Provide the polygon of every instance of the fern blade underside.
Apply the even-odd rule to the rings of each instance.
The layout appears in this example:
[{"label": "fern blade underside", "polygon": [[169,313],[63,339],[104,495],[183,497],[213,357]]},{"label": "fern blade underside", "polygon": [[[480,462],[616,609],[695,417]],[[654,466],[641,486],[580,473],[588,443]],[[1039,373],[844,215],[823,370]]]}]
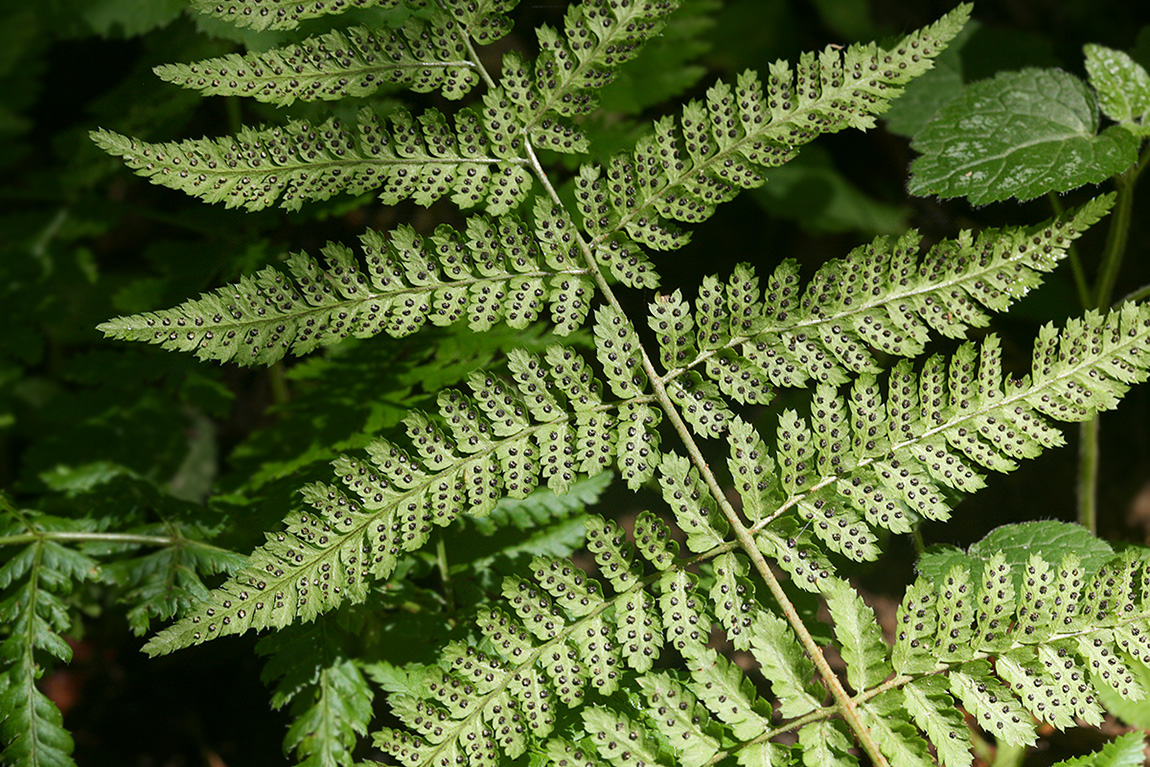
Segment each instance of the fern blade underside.
[{"label": "fern blade underside", "polygon": [[[524,327],[547,311],[561,334],[591,325],[597,366],[569,347],[509,353],[506,373],[475,373],[464,391],[440,391],[436,413],[409,412],[404,435],[334,461],[335,480],[304,488],[304,502],[235,575],[145,646],[153,656],[251,629],[309,633],[334,607],[363,601],[440,527],[545,486],[560,495],[578,478],[616,470],[633,491],[656,483],[689,553],[682,556],[667,521],[643,511],[630,536],[616,523],[590,515],[586,542],[599,574],[591,577],[564,559],[536,557],[526,572],[504,578],[498,606],[480,605],[475,643],[454,642],[388,701],[400,725],[377,730],[374,745],[404,765],[493,765],[525,756],[574,765],[656,763],[703,767],[731,757],[744,765],[856,765],[855,737],[881,765],[971,764],[965,709],[987,733],[1015,745],[1033,741],[1032,715],[1059,727],[1101,716],[1083,668],[1094,665],[1123,697],[1143,694],[1121,654],[1150,662],[1150,642],[1140,628],[1150,610],[1150,569],[1130,555],[1088,574],[1071,557],[1054,564],[1035,555],[1025,573],[1001,560],[955,565],[941,583],[921,580],[908,590],[895,647],[884,644],[873,612],[837,574],[836,559],[874,560],[884,531],[908,533],[921,519],[946,520],[957,496],[1063,442],[1056,424],[1082,421],[1109,407],[1150,372],[1150,309],[1132,305],[1041,330],[1027,379],[1005,377],[996,336],[916,363],[932,334],[960,340],[1034,287],[1114,202],[1108,195],[1040,226],[962,234],[919,255],[919,235],[878,240],[824,266],[803,286],[792,262],[759,277],[749,265],[704,281],[695,300],[657,294],[647,318],[658,352],[650,354],[602,272],[631,288],[654,290],[660,282],[644,250],[676,250],[690,237],[681,225],[699,223],[822,133],[869,128],[909,80],[926,71],[969,16],[965,5],[885,50],[873,44],[835,47],[715,85],[622,153],[574,172],[575,216],[564,211],[535,152],[582,153],[589,145],[577,121],[595,108],[597,91],[663,27],[674,0],[590,0],[569,6],[562,29],[538,29],[539,56],[505,53],[495,80],[474,50],[508,33],[507,0],[407,2],[420,13],[393,28],[348,27],[280,49],[158,68],[161,77],[212,94],[249,96],[276,104],[369,95],[386,82],[458,99],[487,84],[486,92],[455,112],[362,109],[355,120],[245,130],[233,137],[152,144],[100,130],[93,140],[151,181],[230,207],[290,209],[345,193],[483,209],[462,228],[366,234],[361,259],[339,243],[324,247],[321,260],[304,254],[172,309],[110,320],[99,328],[108,335],[240,364],[268,364],[352,337],[413,334],[427,324]],[[304,759],[346,764],[370,717],[371,692],[355,662],[326,656],[288,742]],[[757,597],[745,554],[773,584],[760,553],[825,602],[853,698],[846,699],[792,606],[778,615]],[[398,8],[391,0],[201,0],[203,11],[259,29],[290,29],[302,21],[355,7]],[[814,389],[809,415],[786,410],[769,437],[736,414],[735,405],[768,405],[781,387]],[[693,437],[723,441],[742,519],[722,494]],[[758,664],[747,673],[707,644],[713,628]],[[691,457],[659,448],[662,417],[672,420]],[[1082,609],[1054,611],[1031,581],[1035,575]],[[529,223],[516,211],[542,185]],[[1064,698],[1051,691],[1070,683],[1080,694]]]}]

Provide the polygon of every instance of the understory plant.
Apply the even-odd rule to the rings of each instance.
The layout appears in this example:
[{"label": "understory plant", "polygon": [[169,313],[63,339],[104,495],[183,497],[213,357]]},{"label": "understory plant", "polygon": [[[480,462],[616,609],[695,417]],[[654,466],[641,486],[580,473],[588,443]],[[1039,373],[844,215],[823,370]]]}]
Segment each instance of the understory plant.
[{"label": "understory plant", "polygon": [[[971,8],[962,4],[929,25],[887,42],[836,46],[699,86],[695,97],[651,103],[662,116],[614,130],[598,102],[617,74],[710,5],[669,0],[583,0],[528,37],[512,37],[515,0],[192,0],[201,15],[245,29],[299,32],[290,43],[157,67],[163,81],[206,95],[309,110],[219,137],[151,142],[100,128],[90,138],[148,181],[228,208],[297,210],[349,200],[436,213],[293,253],[171,308],[131,313],[100,324],[104,336],[197,356],[203,366],[271,366],[273,383],[321,376],[311,408],[278,396],[285,419],[296,409],[323,437],[208,500],[143,498],[120,516],[65,518],[3,499],[0,712],[5,764],[70,765],[72,745],[56,707],[35,684],[49,658],[67,662],[79,591],[101,588],[124,604],[151,657],[257,632],[272,704],[292,717],[284,746],[301,764],[499,765],[968,765],[997,751],[1000,764],[1036,742],[1039,727],[1101,726],[1108,711],[1126,717],[1150,681],[1150,560],[1142,547],[1112,545],[1096,537],[1097,418],[1150,372],[1150,311],[1136,295],[1114,302],[1150,116],[1150,75],[1126,53],[1087,46],[1088,83],[1060,70],[1029,69],[947,91],[926,73],[963,33]],[[918,77],[915,101],[891,114],[914,126],[910,192],[986,202],[1053,196],[1052,217],[925,241],[915,230],[877,237],[809,271],[755,251],[732,269],[683,285],[661,277],[718,207],[763,184],[821,135],[870,129]],[[923,550],[887,635],[851,575],[928,522],[945,523],[988,479],[1067,443],[1064,425],[1082,424],[1081,525],[1046,521],[1002,527],[972,547]],[[1082,311],[1040,329],[1023,361],[986,327],[1066,262],[1071,262]],[[393,390],[397,394],[356,436],[328,433],[323,408]],[[264,487],[331,458],[326,474],[279,498],[276,521],[251,513]],[[1118,737],[1081,764],[1140,764],[1144,740],[1137,733]],[[1109,216],[1098,277],[1090,278],[1075,243]],[[141,480],[106,467],[58,481],[64,489]],[[245,557],[220,542],[254,524],[267,533]],[[1115,186],[1065,208],[1056,195],[1115,178]],[[450,370],[436,351],[449,346],[482,350]]]}]

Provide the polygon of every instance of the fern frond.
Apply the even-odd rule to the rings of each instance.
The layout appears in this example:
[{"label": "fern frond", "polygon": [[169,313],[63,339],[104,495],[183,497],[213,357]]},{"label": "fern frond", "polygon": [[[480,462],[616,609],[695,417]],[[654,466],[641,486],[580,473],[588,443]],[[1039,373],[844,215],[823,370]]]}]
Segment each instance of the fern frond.
[{"label": "fern frond", "polygon": [[412,17],[398,30],[374,30],[360,26],[330,32],[295,44],[262,52],[228,55],[187,64],[165,64],[153,69],[162,80],[200,91],[205,95],[245,96],[284,107],[296,101],[334,100],[369,95],[388,83],[402,85],[420,93],[435,91],[450,99],[460,99],[481,81],[474,64],[469,59],[456,22],[441,12],[428,21]]},{"label": "fern frond", "polygon": [[569,348],[549,347],[544,360],[524,352],[512,352],[509,363],[513,384],[489,374],[475,374],[468,380],[471,396],[451,389],[439,393],[439,419],[414,412],[404,420],[415,454],[382,439],[368,445],[368,461],[345,455],[333,463],[340,485],[312,484],[302,493],[311,509],[288,515],[284,531],[268,535],[268,543],[253,553],[250,564],[182,619],[150,640],[144,650],[157,655],[222,636],[310,620],[343,602],[363,600],[372,581],[390,576],[403,553],[423,547],[435,526],[447,525],[462,513],[481,515],[491,511],[502,496],[524,498],[542,482],[561,494],[578,475],[596,475],[618,462],[625,475],[630,469],[617,447],[635,422],[619,420],[620,406],[648,402],[644,396],[623,402],[603,402],[601,388],[581,356]]},{"label": "fern frond", "polygon": [[[477,624],[485,639],[479,647],[453,645],[447,648],[438,664],[425,672],[425,698],[393,694],[388,702],[407,730],[384,729],[375,734],[375,745],[407,766],[465,762],[484,764],[521,756],[532,742],[542,741],[555,729],[560,704],[571,708],[583,702],[590,688],[606,696],[617,688],[627,666],[647,670],[669,644],[689,659],[703,654],[709,626],[701,601],[693,595],[691,578],[676,568],[646,573],[635,560],[638,552],[613,522],[588,517],[588,544],[615,594],[607,597],[606,586],[563,560],[534,559],[529,579],[513,576],[504,580],[503,595],[512,614],[498,608],[482,610]],[[588,707],[582,711],[588,734],[602,733],[605,742],[621,720],[616,712]],[[684,688],[665,676],[646,676],[648,696],[682,695]],[[666,540],[670,532],[652,516],[644,521],[654,538]],[[680,717],[675,724],[695,728]]]},{"label": "fern frond", "polygon": [[[1074,553],[1053,564],[1035,553],[1024,566],[1007,564],[1000,555],[985,563],[975,560],[955,565],[941,581],[920,578],[908,591],[898,612],[896,645],[893,650],[894,679],[913,718],[938,744],[962,727],[955,701],[975,716],[984,731],[1012,743],[1031,743],[1034,737],[1031,716],[1060,728],[1075,726],[1076,718],[1097,725],[1103,717],[1096,698],[1098,685],[1108,685],[1128,699],[1139,699],[1147,694],[1122,660],[1127,654],[1145,662],[1150,658],[1150,637],[1145,629],[1150,613],[1150,563],[1129,551],[1095,573],[1085,572]],[[946,765],[969,764],[969,753],[940,751]]]},{"label": "fern frond", "polygon": [[221,0],[192,0],[192,7],[198,12],[224,20],[241,27],[250,27],[256,30],[273,29],[290,29],[296,27],[301,21],[326,15],[340,14],[353,8],[382,7],[386,8],[400,5],[403,0],[302,0]]},{"label": "fern frond", "polygon": [[270,657],[262,675],[264,683],[275,683],[271,703],[275,709],[290,705],[293,722],[284,738],[284,752],[296,751],[300,767],[334,767],[353,764],[352,752],[359,738],[365,735],[372,716],[373,691],[356,663],[339,647],[339,630],[321,621],[308,626],[293,626],[261,639],[256,649],[259,654]]},{"label": "fern frond", "polygon": [[[301,21],[322,16],[341,14],[354,8],[393,8],[404,4],[404,0],[192,0],[193,9],[239,26],[262,30],[269,29],[278,30],[295,28]],[[510,31],[512,24],[505,14],[513,8],[518,0],[442,0],[441,4],[479,44],[488,44],[501,38]],[[417,0],[410,5],[425,5],[421,0]]]},{"label": "fern frond", "polygon": [[[824,383],[816,389],[809,421],[788,410],[780,416],[774,461],[777,486],[765,500],[756,489],[747,505],[775,509],[755,525],[765,552],[788,568],[794,561],[790,523],[772,529],[771,522],[791,508],[828,549],[860,561],[877,556],[874,526],[905,533],[914,519],[947,519],[951,513],[942,488],[968,493],[983,487],[982,471],[1010,472],[1020,461],[1064,442],[1054,423],[1082,421],[1116,405],[1119,396],[1150,373],[1150,307],[1129,305],[1107,315],[1091,312],[1060,329],[1044,326],[1034,347],[1032,377],[1003,382],[999,341],[991,335],[978,346],[966,343],[950,359],[934,355],[917,374],[906,359],[896,365],[887,379],[885,399],[876,376],[861,374],[844,397]],[[740,427],[740,441],[758,452],[763,448]],[[814,572],[797,582],[805,588],[819,589]]]},{"label": "fern frond", "polygon": [[676,292],[651,304],[649,321],[657,339],[666,381],[699,370],[716,383],[723,394],[745,404],[767,404],[773,396],[773,387],[804,387],[811,381],[840,385],[852,374],[875,373],[880,369],[873,350],[900,357],[920,356],[932,330],[949,338],[961,338],[972,328],[987,325],[990,311],[1001,312],[1041,283],[1042,273],[1051,271],[1065,256],[1074,240],[1106,214],[1113,203],[1114,195],[1103,195],[1064,217],[1035,226],[982,231],[977,237],[967,231],[918,255],[920,238],[913,229],[894,242],[882,237],[822,266],[806,285],[801,287],[796,263],[786,261],[767,278],[763,287],[751,266],[739,265],[724,285],[714,278],[705,279],[693,307]]},{"label": "fern frond", "polygon": [[819,135],[849,128],[868,129],[910,79],[926,71],[967,19],[971,7],[963,4],[934,24],[907,36],[890,50],[855,43],[842,52],[831,48],[803,55],[796,70],[783,61],[773,64],[766,83],[750,70],[739,76],[735,87],[721,81],[709,89],[705,103],[693,101],[684,108],[680,118],[665,117],[656,123],[653,136],[642,139],[633,151],[614,156],[606,167],[584,165],[577,180],[576,200],[595,246],[621,231],[634,241],[660,251],[680,248],[689,238],[675,222],[697,223],[709,218],[717,205],[733,198],[741,189],[761,186],[765,169],[783,164],[795,155],[797,148]]},{"label": "fern frond", "polygon": [[455,113],[453,127],[439,110],[430,109],[417,116],[401,108],[388,115],[388,126],[370,109],[362,109],[350,126],[334,118],[318,126],[295,120],[284,126],[258,129],[244,128],[235,136],[216,139],[206,138],[164,143],[148,143],[101,129],[90,134],[94,142],[110,154],[121,157],[131,169],[153,182],[211,202],[256,211],[278,203],[288,210],[298,210],[305,201],[325,200],[342,193],[358,194],[382,188],[379,198],[389,205],[409,198],[425,206],[447,195],[463,209],[482,205],[490,214],[499,215],[520,204],[531,187],[531,178],[519,153],[522,139],[514,133],[514,112],[498,90],[486,94],[482,110],[464,108]]},{"label": "fern frond", "polygon": [[531,70],[515,53],[504,56],[502,84],[509,98],[523,109],[522,120],[533,143],[541,147],[561,152],[585,151],[587,142],[566,119],[587,114],[597,107],[596,92],[612,81],[619,66],[633,58],[647,41],[659,33],[668,15],[678,7],[678,0],[628,0],[621,2],[587,0],[569,7],[564,19],[563,33],[545,25],[537,29],[540,52]]},{"label": "fern frond", "polygon": [[273,363],[288,353],[303,354],[349,337],[369,337],[382,332],[397,338],[410,334],[427,324],[448,325],[466,320],[473,331],[485,331],[501,320],[522,329],[548,307],[557,332],[565,335],[582,325],[590,306],[593,283],[569,252],[572,224],[561,211],[544,202],[536,206],[534,232],[517,217],[471,218],[463,234],[442,224],[426,239],[404,226],[386,235],[370,230],[362,236],[363,267],[348,248],[330,243],[322,251],[326,268],[304,252],[288,258],[288,274],[270,266],[251,276],[168,310],[113,319],[98,326],[107,336],[121,340],[148,342],[208,359],[249,365]]},{"label": "fern frond", "polygon": [[36,685],[45,670],[36,656],[45,656],[67,663],[73,652],[61,635],[73,626],[64,598],[76,584],[101,577],[98,564],[87,556],[52,539],[46,533],[91,530],[95,525],[89,520],[69,520],[12,508],[6,496],[0,493],[0,534],[31,539],[17,551],[10,544],[0,570],[0,624],[3,637],[0,647],[0,727],[0,762],[15,767],[74,767],[72,737],[64,727],[60,710]]}]

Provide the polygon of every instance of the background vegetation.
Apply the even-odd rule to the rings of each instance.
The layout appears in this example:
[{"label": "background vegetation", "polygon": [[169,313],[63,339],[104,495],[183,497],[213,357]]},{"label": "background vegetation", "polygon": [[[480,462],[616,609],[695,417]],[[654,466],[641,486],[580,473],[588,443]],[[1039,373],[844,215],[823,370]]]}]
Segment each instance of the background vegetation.
[{"label": "background vegetation", "polygon": [[[279,521],[297,487],[328,474],[327,460],[395,427],[404,412],[512,346],[546,343],[544,329],[500,330],[478,337],[441,330],[398,341],[383,336],[259,370],[204,363],[188,355],[103,340],[94,326],[112,316],[168,307],[298,251],[408,221],[422,232],[459,217],[450,205],[382,207],[367,196],[306,205],[300,212],[225,210],[146,183],[90,143],[87,132],[98,126],[151,141],[229,134],[241,126],[321,113],[305,103],[281,110],[232,98],[204,98],[155,78],[152,66],[282,43],[288,35],[239,31],[186,13],[183,0],[5,0],[0,5],[0,482],[17,506],[158,535],[182,526],[211,533],[224,551],[247,552]],[[74,660],[47,673],[40,686],[64,713],[80,765],[268,764],[280,751],[288,716],[270,709],[255,637],[246,636],[148,661],[138,651],[150,616],[116,598],[144,587],[148,564],[140,560],[118,572],[119,586],[81,585],[71,599],[84,607],[69,636]],[[659,265],[668,284],[687,285],[749,259],[766,268],[788,257],[802,261],[805,272],[875,235],[918,227],[930,242],[970,227],[1029,223],[1050,216],[1050,201],[972,207],[905,194],[914,112],[909,106],[875,131],[826,137],[698,228],[691,245]],[[900,0],[686,0],[678,20],[605,95],[595,128],[604,153],[622,145],[670,97],[700,94],[713,79],[833,42],[877,39],[925,25],[954,4]],[[1081,46],[1090,41],[1125,51],[1150,68],[1150,13],[1132,2],[1012,0],[980,4],[966,45],[946,62],[952,76],[968,82],[1029,64],[1083,73]],[[1150,404],[1143,388],[1102,419],[1099,535],[1143,543],[1150,532]],[[922,530],[925,543],[968,544],[1004,522],[1038,517],[1074,520],[1074,451],[1066,448],[1030,462],[962,505],[951,524]],[[993,328],[1005,339],[1007,368],[1020,369],[1038,323],[1079,313],[1069,270],[1061,269]],[[431,561],[396,602],[424,612],[428,634],[451,632],[453,616],[483,584],[459,584],[452,605],[443,606],[418,584],[440,585]],[[898,542],[856,574],[877,599],[897,597],[910,574],[910,542]],[[1136,198],[1130,249],[1115,295],[1150,283],[1148,201]],[[564,3],[519,8],[517,30],[501,45],[531,50],[533,26],[561,18]],[[421,645],[374,625],[372,652],[395,662],[420,659]],[[1096,745],[1072,740],[1048,743],[1050,761]],[[466,554],[481,563],[506,542],[490,537]],[[1082,247],[1083,254],[1100,253],[1101,228]],[[643,498],[623,494],[618,505],[643,509]],[[580,489],[586,500],[602,493],[601,482]]]}]

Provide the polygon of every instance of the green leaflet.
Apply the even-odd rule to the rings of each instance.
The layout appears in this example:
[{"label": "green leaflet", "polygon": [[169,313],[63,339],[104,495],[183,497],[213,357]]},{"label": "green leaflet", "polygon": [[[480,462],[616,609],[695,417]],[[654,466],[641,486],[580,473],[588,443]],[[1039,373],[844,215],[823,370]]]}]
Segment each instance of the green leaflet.
[{"label": "green leaflet", "polygon": [[426,239],[405,226],[384,234],[370,230],[361,236],[362,261],[346,247],[331,242],[321,250],[324,263],[302,252],[287,257],[286,270],[266,267],[254,275],[170,309],[109,320],[98,327],[107,335],[120,340],[143,341],[210,359],[249,365],[272,363],[289,353],[304,354],[350,337],[368,337],[382,333],[395,337],[411,335],[427,325],[447,326],[466,321],[472,330],[487,330],[500,321],[521,330],[548,310],[559,334],[568,334],[583,324],[590,305],[591,280],[557,242],[571,230],[571,220],[547,203],[537,204],[533,231],[519,217],[472,217],[463,232],[442,224]]},{"label": "green leaflet", "polygon": [[61,635],[72,629],[72,615],[64,599],[76,583],[101,578],[100,567],[94,559],[49,538],[47,533],[91,530],[92,522],[67,520],[13,507],[6,494],[0,493],[0,532],[6,535],[30,534],[34,537],[19,553],[5,560],[0,570],[0,622],[7,630],[0,643],[0,656],[5,662],[0,671],[0,759],[16,767],[73,767],[73,738],[63,726],[63,717],[54,703],[36,686],[44,671],[45,658],[66,663],[72,659],[72,650]]},{"label": "green leaflet", "polygon": [[916,135],[912,146],[923,155],[912,163],[909,191],[913,194],[966,198],[975,205],[1013,198],[1026,201],[1050,192],[1064,192],[1086,184],[1098,183],[1127,169],[1137,158],[1138,141],[1132,132],[1116,126],[1099,131],[1098,105],[1088,87],[1073,75],[1057,70],[1030,69],[1005,74],[968,86],[962,95],[941,109],[932,121]]},{"label": "green leaflet", "polygon": [[160,65],[154,72],[165,81],[201,91],[205,95],[246,96],[282,107],[297,101],[332,100],[369,95],[389,83],[401,84],[416,92],[438,91],[448,99],[461,99],[480,81],[474,65],[466,59],[465,45],[458,38],[458,26],[444,13],[427,22],[412,18],[398,30],[376,31],[363,26],[333,31],[286,47],[244,55],[236,54],[184,64]]},{"label": "green leaflet", "polygon": [[[795,69],[780,61],[772,65],[767,78],[750,71],[739,74],[735,84],[720,82],[709,88],[705,99],[688,103],[677,120],[669,116],[656,123],[654,136],[641,139],[633,151],[616,155],[603,166],[583,166],[576,183],[576,200],[595,245],[621,232],[636,243],[662,251],[680,248],[690,237],[677,224],[700,222],[710,217],[716,205],[731,199],[742,189],[761,186],[764,169],[780,165],[793,157],[797,147],[824,133],[852,128],[867,129],[909,79],[926,71],[967,19],[970,7],[963,4],[931,26],[910,35],[889,51],[855,44],[840,52],[831,48],[803,55]],[[629,177],[634,183],[619,183]]]},{"label": "green leaflet", "polygon": [[496,94],[488,93],[481,108],[459,109],[451,123],[440,111],[431,108],[417,116],[402,108],[389,114],[386,123],[370,108],[364,108],[347,124],[334,118],[317,125],[299,121],[267,129],[245,128],[232,137],[191,139],[179,142],[147,143],[102,129],[92,132],[91,139],[106,152],[121,157],[135,172],[154,183],[197,196],[207,202],[258,211],[277,203],[289,210],[298,210],[306,201],[326,200],[343,193],[358,194],[379,189],[380,200],[392,205],[408,198],[426,206],[447,195],[463,208],[481,205],[492,215],[506,213],[524,200],[532,185],[523,159],[515,156],[515,141],[495,127],[513,120],[509,105]]},{"label": "green leaflet", "polygon": [[[382,438],[367,446],[368,460],[344,455],[334,462],[338,484],[315,483],[303,491],[308,508],[287,515],[284,530],[267,534],[267,542],[253,553],[250,563],[175,624],[152,639],[146,647],[154,655],[221,636],[286,625],[302,618],[310,619],[346,601],[363,601],[373,580],[390,576],[403,554],[423,547],[435,527],[446,525],[462,513],[481,515],[491,511],[503,495],[523,499],[542,482],[562,493],[579,474],[595,475],[611,467],[620,438],[613,405],[601,403],[599,382],[583,374],[586,362],[569,347],[549,347],[545,360],[525,353],[518,355],[520,375],[511,383],[497,376],[476,374],[469,381],[470,394],[445,389],[438,397],[439,417],[434,419],[417,412],[404,419],[415,454]],[[564,400],[561,412],[536,411],[547,420],[530,418],[525,401],[538,393],[540,383]]]},{"label": "green leaflet", "polygon": [[1052,767],[1136,767],[1144,762],[1145,735],[1139,733],[1128,733],[1120,736],[1097,752],[1086,756],[1060,761]]},{"label": "green leaflet", "polygon": [[873,612],[846,582],[836,580],[823,589],[834,625],[835,635],[847,666],[848,680],[854,689],[860,691],[874,686],[885,679],[892,672],[886,660],[887,650]]}]

